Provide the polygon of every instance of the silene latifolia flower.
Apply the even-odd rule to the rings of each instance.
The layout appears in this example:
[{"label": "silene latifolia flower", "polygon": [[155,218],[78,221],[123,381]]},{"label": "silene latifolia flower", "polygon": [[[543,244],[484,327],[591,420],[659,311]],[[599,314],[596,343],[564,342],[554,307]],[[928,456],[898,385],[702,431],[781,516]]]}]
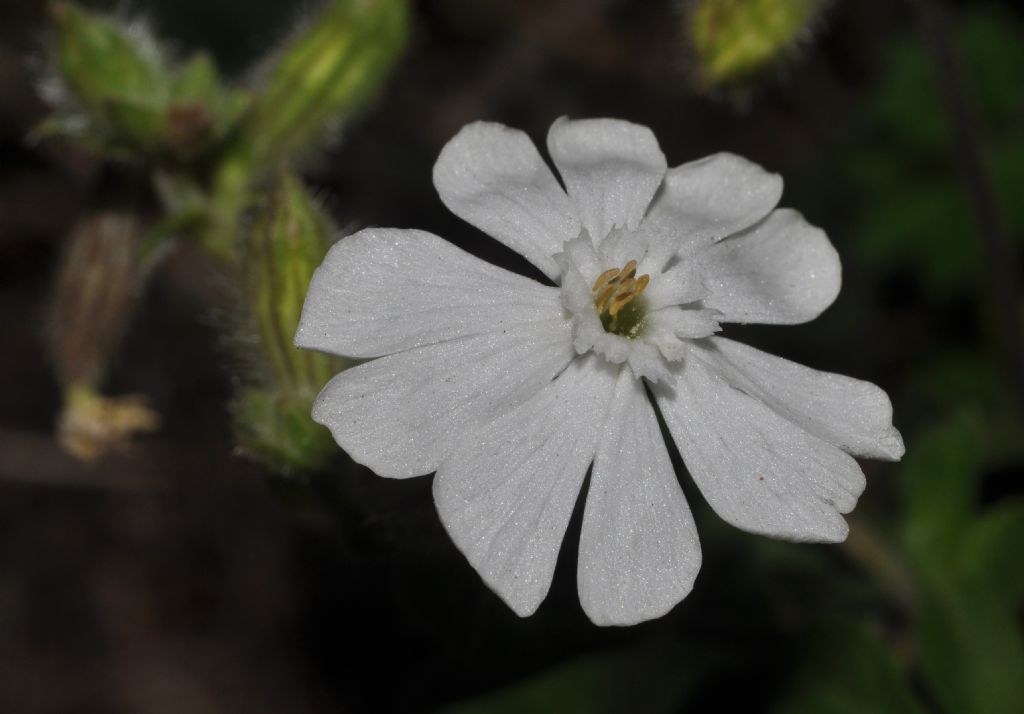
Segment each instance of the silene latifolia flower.
[{"label": "silene latifolia flower", "polygon": [[527,258],[554,283],[547,285],[483,262],[431,234],[415,230],[369,228],[337,242],[313,277],[296,337],[296,345],[369,361],[335,376],[317,398],[312,414],[355,460],[385,477],[404,478],[436,472],[433,489],[437,510],[452,539],[489,586],[521,617],[534,613],[549,589],[559,549],[587,471],[592,467],[578,556],[578,591],[583,608],[594,623],[626,625],[661,616],[689,593],[702,562],[698,537],[651,404],[656,402],[688,470],[711,507],[726,521],[748,532],[797,541],[840,542],[848,535],[845,519],[866,485],[854,455],[897,460],[905,451],[885,392],[870,383],[810,369],[715,335],[724,323],[796,324],[813,319],[835,299],[840,287],[840,260],[825,234],[792,210],[775,208],[782,191],[781,178],[738,156],[722,153],[670,169],[651,131],[621,120],[559,120],[550,129],[546,145],[562,179],[561,185],[524,132],[483,121],[466,126],[443,148],[432,175],[441,199],[454,213]]}]

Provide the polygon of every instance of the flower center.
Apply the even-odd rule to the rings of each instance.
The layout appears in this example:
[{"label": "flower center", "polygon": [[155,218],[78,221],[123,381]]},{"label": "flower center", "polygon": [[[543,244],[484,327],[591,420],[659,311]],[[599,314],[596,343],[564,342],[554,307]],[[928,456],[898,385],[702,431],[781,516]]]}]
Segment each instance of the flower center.
[{"label": "flower center", "polygon": [[650,281],[650,275],[636,276],[637,262],[631,259],[622,269],[612,268],[599,275],[592,288],[595,307],[605,331],[631,338],[638,336],[642,330],[646,314],[646,308],[643,300],[638,300]]}]

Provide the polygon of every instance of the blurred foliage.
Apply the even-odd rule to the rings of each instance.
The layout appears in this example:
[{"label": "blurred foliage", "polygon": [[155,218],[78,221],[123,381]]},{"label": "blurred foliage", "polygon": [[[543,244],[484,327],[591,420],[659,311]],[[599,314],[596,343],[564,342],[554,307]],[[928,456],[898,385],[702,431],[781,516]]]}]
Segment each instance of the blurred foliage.
[{"label": "blurred foliage", "polygon": [[[313,395],[341,365],[325,356],[295,349],[292,339],[309,280],[329,247],[333,228],[288,167],[321,147],[336,129],[366,106],[386,79],[406,42],[409,9],[405,0],[331,0],[261,62],[261,80],[242,90],[224,84],[211,58],[200,52],[181,64],[171,60],[172,54],[144,25],[90,12],[63,1],[51,6],[56,35],[52,41],[50,98],[54,113],[36,130],[36,137],[68,140],[108,160],[130,162],[137,173],[147,177],[160,209],[155,220],[144,201],[134,207],[139,228],[134,257],[128,257],[137,280],[121,302],[118,314],[130,315],[145,277],[176,239],[196,240],[239,286],[238,324],[252,325],[254,336],[232,335],[260,383],[241,388],[235,412],[242,449],[277,470],[308,469],[320,464],[330,442],[327,432],[307,418]],[[94,350],[94,373],[102,373],[117,341],[107,340],[103,351]],[[66,295],[64,303],[77,304],[90,298],[85,286]],[[250,223],[245,218],[262,204],[261,213]],[[58,352],[69,340],[57,334]],[[110,410],[89,410],[98,419]],[[116,335],[123,331],[123,320],[116,320]],[[81,261],[72,255],[74,272]],[[57,364],[68,362],[58,353]]]},{"label": "blurred foliage", "polygon": [[665,640],[655,639],[618,651],[586,656],[551,669],[505,690],[441,710],[445,714],[516,714],[523,712],[570,714],[611,714],[635,712],[654,714],[676,712],[698,683],[715,667],[721,664],[722,657],[706,650],[685,650]]},{"label": "blurred foliage", "polygon": [[108,157],[141,161],[187,161],[198,157],[223,140],[241,118],[248,104],[248,93],[224,88],[210,58],[200,53],[179,67],[172,66],[165,52],[142,24],[124,25],[106,17],[94,15],[66,2],[51,6],[57,35],[54,41],[54,64],[59,81],[56,113],[37,130],[39,136],[55,136],[75,140],[95,152]]},{"label": "blurred foliage", "polygon": [[863,623],[837,621],[817,632],[803,644],[804,661],[799,664],[797,679],[791,683],[790,691],[773,710],[779,714],[861,714],[865,712],[885,712],[913,714],[928,711],[927,707],[918,702],[905,673],[894,659],[888,644]]},{"label": "blurred foliage", "polygon": [[1024,501],[1011,499],[987,510],[978,508],[980,476],[992,460],[1024,459],[1019,429],[1012,429],[967,411],[930,427],[917,436],[916,449],[901,467],[908,507],[901,538],[917,579],[919,601],[915,624],[921,670],[936,698],[950,711],[993,712],[1020,712],[1024,707],[1024,638],[1016,612],[1022,595],[1020,571],[1008,575],[1005,569],[1014,555],[1019,559],[1020,538],[1024,530]]},{"label": "blurred foliage", "polygon": [[[858,240],[852,246],[865,259],[880,269],[906,264],[933,298],[943,298],[971,291],[982,281],[979,248],[967,198],[958,175],[952,169],[949,128],[924,45],[911,35],[896,38],[888,46],[877,86],[863,107],[861,134],[840,163],[851,180],[856,205],[870,207],[855,217]],[[1014,235],[1024,235],[1024,203],[1018,200],[1024,181],[1024,92],[1020,91],[1024,68],[1024,45],[1019,21],[1005,12],[982,3],[969,7],[956,26],[979,116],[988,144],[988,160]]]}]

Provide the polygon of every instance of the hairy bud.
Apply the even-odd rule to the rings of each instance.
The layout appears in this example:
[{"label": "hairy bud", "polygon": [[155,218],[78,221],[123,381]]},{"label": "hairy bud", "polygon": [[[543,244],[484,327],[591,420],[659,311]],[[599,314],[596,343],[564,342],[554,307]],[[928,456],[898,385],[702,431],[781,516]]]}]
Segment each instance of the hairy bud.
[{"label": "hairy bud", "polygon": [[328,248],[332,227],[297,178],[286,173],[277,180],[251,226],[245,245],[244,275],[246,303],[256,329],[263,365],[264,385],[244,391],[237,402],[236,417],[241,444],[247,451],[277,470],[309,469],[323,462],[334,450],[329,433],[310,419],[310,406],[319,389],[340,367],[339,361],[327,355],[293,347],[292,338],[298,325],[306,292],[315,269],[321,262]]},{"label": "hairy bud", "polygon": [[139,220],[130,214],[103,211],[84,219],[71,236],[58,273],[52,324],[52,344],[58,376],[64,391],[64,405],[58,426],[60,443],[71,453],[85,460],[94,459],[112,447],[126,443],[134,432],[154,430],[159,424],[159,417],[146,407],[141,397],[108,398],[100,395],[97,389],[106,372],[109,362],[136,308],[142,280],[138,251],[143,228]]},{"label": "hairy bud", "polygon": [[408,9],[406,0],[331,0],[321,16],[314,18],[307,28],[287,42],[268,74],[264,88],[254,104],[252,117],[246,128],[255,163],[269,167],[309,150],[337,123],[360,109],[382,84],[404,45],[408,29]]},{"label": "hairy bud", "polygon": [[735,87],[744,83],[789,57],[799,45],[809,37],[828,0],[693,0],[686,7],[685,18],[687,38],[694,54],[696,82],[704,89]]}]

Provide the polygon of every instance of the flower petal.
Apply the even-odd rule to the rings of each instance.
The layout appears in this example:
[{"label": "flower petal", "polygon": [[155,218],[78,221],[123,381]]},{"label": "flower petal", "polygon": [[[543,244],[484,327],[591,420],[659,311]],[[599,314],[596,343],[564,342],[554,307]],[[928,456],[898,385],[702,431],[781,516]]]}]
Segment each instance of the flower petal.
[{"label": "flower petal", "polygon": [[710,371],[702,362],[696,350],[682,364],[674,390],[660,384],[652,387],[667,426],[694,480],[713,509],[726,521],[749,532],[798,541],[839,542],[845,539],[849,528],[840,514],[851,511],[865,486],[864,476],[853,458],[775,413],[763,403],[732,386]]},{"label": "flower petal", "polygon": [[434,235],[422,231],[378,228],[363,230],[336,243],[313,276],[295,338],[295,345],[357,358],[374,357],[453,338],[503,330],[532,321],[553,319],[562,315],[558,290],[482,261]]},{"label": "flower petal", "polygon": [[599,625],[629,625],[664,615],[690,592],[701,564],[701,552],[694,522],[675,474],[653,410],[641,381],[624,370],[619,378],[607,420],[597,448],[583,519],[577,577],[581,604],[592,621]]},{"label": "flower petal", "polygon": [[648,257],[653,267],[642,266],[644,270],[660,270],[675,254],[691,255],[695,250],[753,225],[766,216],[777,204],[781,196],[783,183],[780,176],[766,171],[755,163],[730,153],[719,153],[673,168],[667,172],[662,189],[652,204],[640,230],[649,244]]},{"label": "flower petal", "polygon": [[726,322],[781,324],[798,324],[815,318],[833,302],[840,289],[841,273],[839,257],[823,231],[809,224],[795,210],[779,209],[752,228],[715,244],[697,256],[709,295],[704,301],[705,306],[721,311]]},{"label": "flower petal", "polygon": [[560,546],[605,418],[619,368],[613,368],[594,356],[576,360],[552,383],[524,404],[469,435],[442,465],[434,480],[434,494],[438,512],[452,539],[488,585],[520,616],[532,615],[548,591]]},{"label": "flower petal", "polygon": [[[706,297],[708,292],[702,281],[699,270],[692,260],[687,260],[677,263],[663,273],[653,273],[649,286],[645,292],[644,297],[650,309],[655,310],[669,306],[675,306],[697,301]],[[638,273],[644,274],[644,270],[638,269]]]},{"label": "flower petal", "polygon": [[885,392],[874,384],[841,375],[814,370],[727,339],[715,337],[694,344],[712,368],[731,385],[764,402],[777,413],[815,436],[857,456],[896,460],[902,457],[904,450],[902,438],[892,423],[892,406]]},{"label": "flower petal", "polygon": [[569,120],[564,117],[555,121],[547,136],[548,149],[582,221],[596,245],[600,245],[614,227],[626,227],[631,231],[636,229],[648,208],[665,174],[667,163],[654,135],[648,128],[620,120],[604,119]]},{"label": "flower petal", "polygon": [[552,256],[561,251],[563,243],[579,235],[580,222],[566,194],[528,136],[523,132],[497,123],[475,122],[465,127],[443,147],[433,171],[434,184],[442,201],[455,214],[524,256],[554,281],[560,271]]},{"label": "flower petal", "polygon": [[533,396],[559,374],[574,356],[570,321],[560,320],[530,323],[505,331],[492,332],[421,347],[380,358],[342,372],[323,389],[313,408],[313,420],[330,428],[337,442],[353,459],[385,477],[404,478],[434,472],[448,453],[475,428],[509,411]]}]

